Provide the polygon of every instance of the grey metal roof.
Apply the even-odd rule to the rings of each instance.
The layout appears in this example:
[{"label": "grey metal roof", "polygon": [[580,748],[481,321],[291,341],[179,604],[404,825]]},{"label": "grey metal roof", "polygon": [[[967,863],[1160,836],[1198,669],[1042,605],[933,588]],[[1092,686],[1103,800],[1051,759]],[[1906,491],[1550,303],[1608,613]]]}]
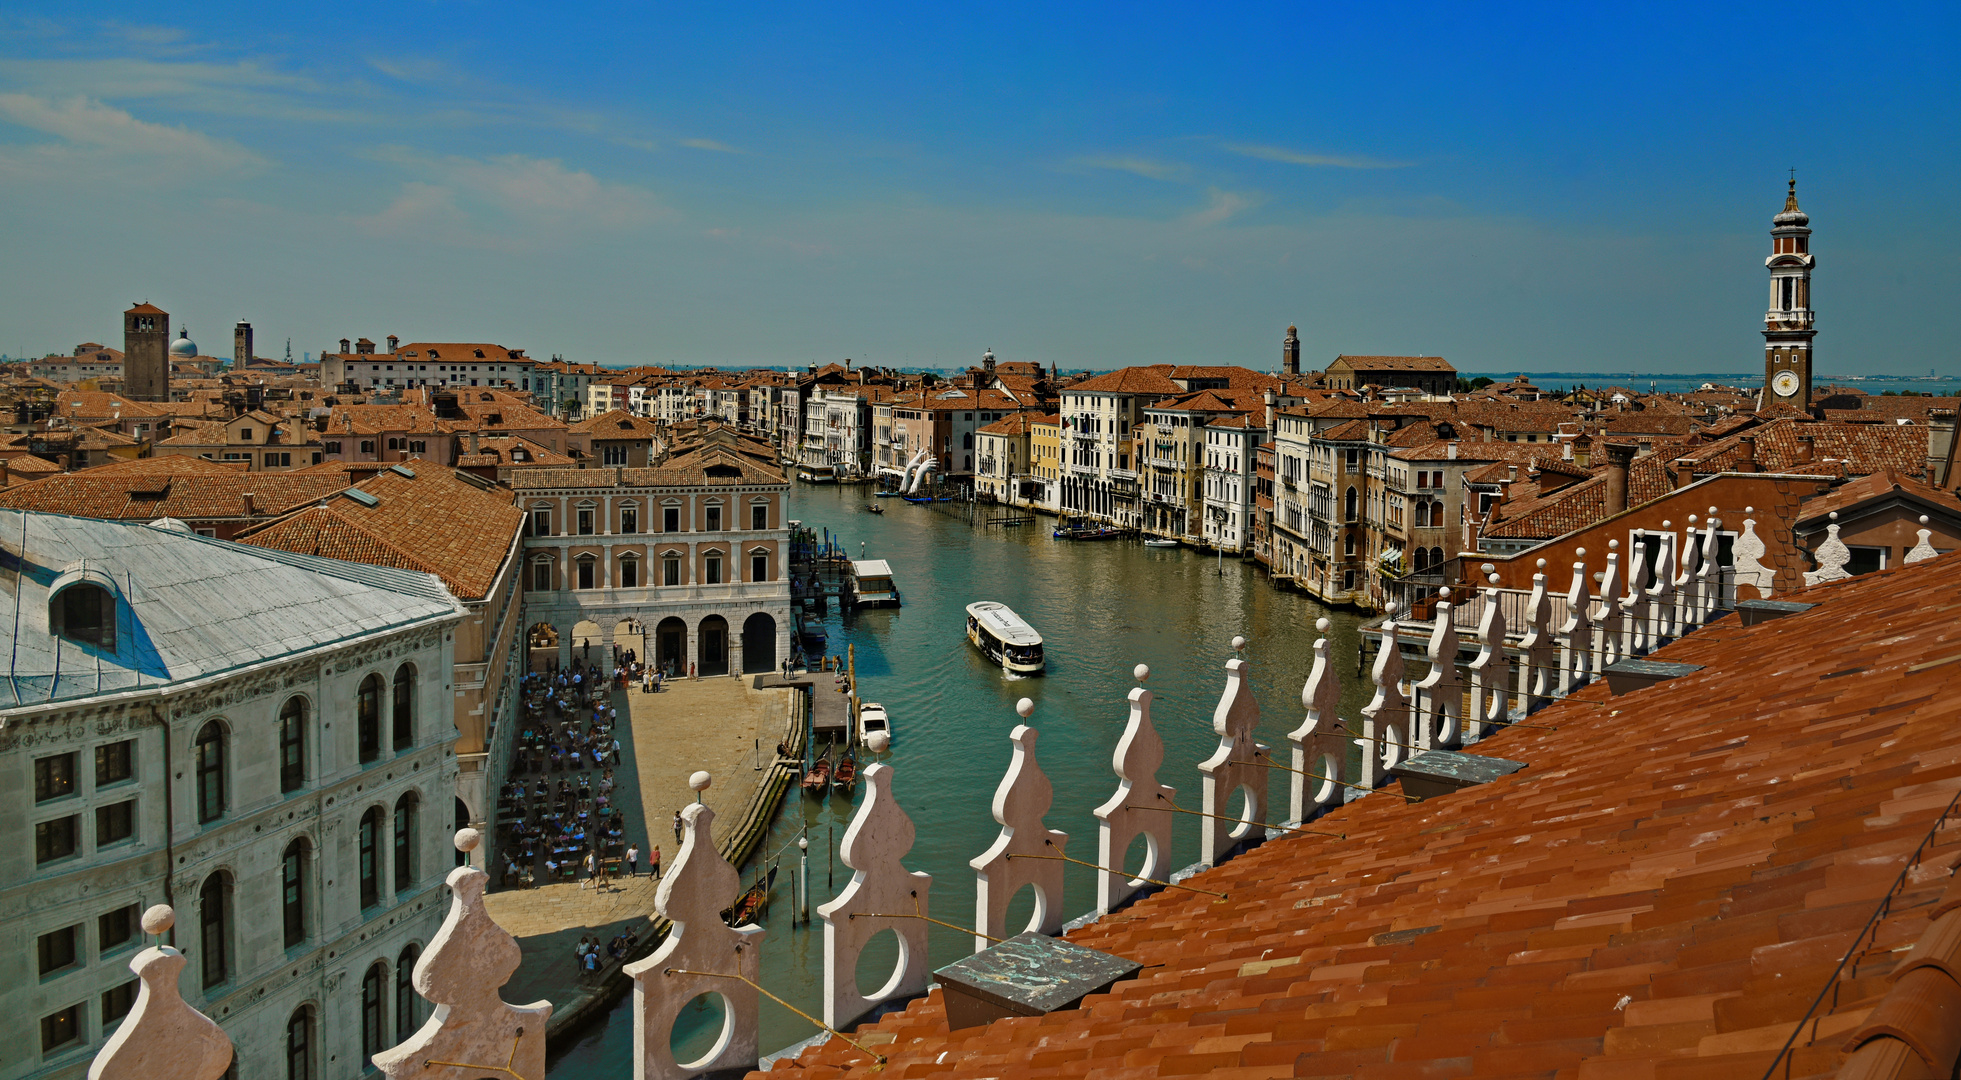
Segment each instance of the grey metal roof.
[{"label": "grey metal roof", "polygon": [[[0,619],[13,626],[0,693],[0,717],[11,709],[164,686],[220,675],[381,632],[461,615],[461,608],[435,575],[234,544],[166,527],[0,509]],[[96,583],[112,582],[116,600],[116,644],[111,651],[54,636],[50,626],[50,592],[82,570]]]}]

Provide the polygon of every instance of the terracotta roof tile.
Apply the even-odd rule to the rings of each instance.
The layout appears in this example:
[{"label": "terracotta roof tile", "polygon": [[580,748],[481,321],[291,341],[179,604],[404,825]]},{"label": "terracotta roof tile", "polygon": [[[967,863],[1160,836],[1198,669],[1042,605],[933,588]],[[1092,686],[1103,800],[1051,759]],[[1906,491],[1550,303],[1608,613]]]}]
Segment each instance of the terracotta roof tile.
[{"label": "terracotta roof tile", "polygon": [[[1069,937],[1154,967],[1069,1011],[949,1035],[938,994],[864,1030],[891,1033],[889,1075],[945,1060],[954,1076],[1188,1074],[1328,1076],[1760,1076],[1961,783],[1961,701],[1949,692],[1961,557],[1949,556],[1793,594],[1819,607],[1757,628],[1726,620],[1668,646],[1656,658],[1704,665],[1699,672],[1617,699],[1597,684],[1534,715],[1541,729],[1510,728],[1472,750],[1528,762],[1528,768],[1502,780],[1416,805],[1380,795],[1347,804],[1321,820],[1347,839],[1295,836],[1273,840],[1191,880],[1228,899],[1162,891]],[[1820,1016],[1801,1031],[1792,1075],[1831,1073],[1846,1059],[1848,1035],[1890,1023],[1880,1040],[1919,1039],[1944,1076],[1953,1055],[1961,989],[1932,966],[1892,979],[1896,956],[1928,934],[1928,912],[1949,889],[1945,861],[1961,850],[1961,829],[1941,833]],[[835,1042],[800,1054],[801,1073],[869,1072],[862,1056]]]}]

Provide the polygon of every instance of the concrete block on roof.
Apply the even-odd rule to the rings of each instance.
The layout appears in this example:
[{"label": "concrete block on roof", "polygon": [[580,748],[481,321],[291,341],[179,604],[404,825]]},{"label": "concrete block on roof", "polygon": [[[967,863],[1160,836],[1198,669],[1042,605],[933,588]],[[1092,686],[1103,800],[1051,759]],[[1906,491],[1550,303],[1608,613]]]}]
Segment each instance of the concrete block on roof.
[{"label": "concrete block on roof", "polygon": [[1660,682],[1672,680],[1704,669],[1701,665],[1643,659],[1626,659],[1604,667],[1603,673],[1613,694],[1617,696],[1646,688]]},{"label": "concrete block on roof", "polygon": [[1526,768],[1526,763],[1512,760],[1444,750],[1433,750],[1415,755],[1408,760],[1389,768],[1389,774],[1402,780],[1404,792],[1420,801],[1456,792],[1464,788],[1483,784]]},{"label": "concrete block on roof", "polygon": [[949,1031],[981,1026],[1008,1016],[1037,1016],[1077,1006],[1087,995],[1101,992],[1120,981],[1134,976],[1142,967],[1135,961],[1030,931],[934,972],[945,995]]}]

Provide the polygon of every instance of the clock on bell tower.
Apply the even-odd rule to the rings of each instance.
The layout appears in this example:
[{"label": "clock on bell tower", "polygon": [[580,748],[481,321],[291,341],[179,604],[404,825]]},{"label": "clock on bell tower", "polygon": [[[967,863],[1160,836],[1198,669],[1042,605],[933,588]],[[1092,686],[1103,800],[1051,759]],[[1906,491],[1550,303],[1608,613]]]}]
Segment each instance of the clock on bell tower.
[{"label": "clock on bell tower", "polygon": [[1780,402],[1808,409],[1811,395],[1815,328],[1809,289],[1814,260],[1809,248],[1808,216],[1800,209],[1795,194],[1795,178],[1793,174],[1784,208],[1773,220],[1773,254],[1765,261],[1770,273],[1771,295],[1763,332],[1766,340],[1764,402]]}]

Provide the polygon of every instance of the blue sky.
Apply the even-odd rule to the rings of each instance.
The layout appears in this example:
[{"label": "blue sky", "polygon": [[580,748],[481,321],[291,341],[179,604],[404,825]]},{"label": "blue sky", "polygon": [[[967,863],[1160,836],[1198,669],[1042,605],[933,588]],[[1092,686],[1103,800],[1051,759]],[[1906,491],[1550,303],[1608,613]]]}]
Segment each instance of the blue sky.
[{"label": "blue sky", "polygon": [[1286,325],[1298,322],[1313,367],[1343,353],[1441,353],[1465,370],[1746,371],[1760,366],[1768,228],[1792,165],[1816,232],[1820,367],[1824,372],[1961,374],[1945,325],[1961,276],[1948,228],[1961,161],[1955,5],[1476,9],[1480,6],[1046,6],[965,13],[902,5],[626,7],[454,3],[91,5],[88,15],[30,0],[0,14],[1,351],[38,353],[90,339],[119,344],[117,312],[147,297],[219,354],[237,318],[254,322],[263,354],[320,350],[342,337],[487,340],[599,363],[968,364],[982,352],[1082,369],[1155,362],[1275,364]]}]

